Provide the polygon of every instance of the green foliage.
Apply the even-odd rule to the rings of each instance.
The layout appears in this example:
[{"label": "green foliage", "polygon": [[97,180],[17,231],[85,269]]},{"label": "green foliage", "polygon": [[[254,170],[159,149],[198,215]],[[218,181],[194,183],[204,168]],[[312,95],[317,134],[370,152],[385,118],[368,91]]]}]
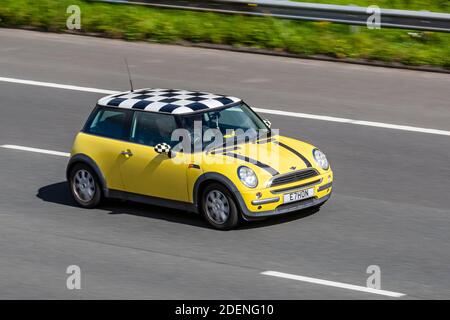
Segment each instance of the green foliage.
[{"label": "green foliage", "polygon": [[[328,55],[333,57],[376,60],[402,63],[412,65],[433,65],[450,69],[450,33],[421,32],[391,29],[370,30],[364,27],[353,27],[325,22],[316,22],[296,21],[268,18],[185,11],[181,10],[159,9],[136,5],[110,4],[78,0],[2,0],[0,7],[0,27],[29,27],[45,31],[62,32],[66,31],[67,7],[74,4],[81,7],[81,28],[80,33],[97,34],[107,37],[124,39],[132,41],[146,41],[168,43],[187,41],[195,43],[210,43],[261,48],[294,53],[304,55]],[[448,12],[450,0],[382,0],[378,1],[366,0],[350,0],[354,4],[378,4],[384,7],[396,7],[414,9],[430,6],[429,10],[436,9]],[[323,0],[325,2],[345,4],[347,0]]]},{"label": "green foliage", "polygon": [[381,8],[392,9],[415,10],[424,10],[438,12],[450,12],[450,1],[446,0],[306,0],[302,1],[298,0],[290,0],[293,1],[302,2],[321,3],[343,5],[355,5],[365,7],[372,5],[376,5]]}]

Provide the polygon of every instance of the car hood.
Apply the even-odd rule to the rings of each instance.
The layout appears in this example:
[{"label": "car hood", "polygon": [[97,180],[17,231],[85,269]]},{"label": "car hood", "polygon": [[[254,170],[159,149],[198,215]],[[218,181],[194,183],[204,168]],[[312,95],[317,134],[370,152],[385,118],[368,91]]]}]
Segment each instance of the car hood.
[{"label": "car hood", "polygon": [[316,168],[312,153],[314,146],[304,142],[290,138],[281,136],[276,136],[245,143],[213,149],[208,152],[209,157],[214,157],[219,165],[222,161],[226,166],[234,165],[238,166],[245,165],[251,168],[260,175],[266,175],[270,177],[310,167]]}]

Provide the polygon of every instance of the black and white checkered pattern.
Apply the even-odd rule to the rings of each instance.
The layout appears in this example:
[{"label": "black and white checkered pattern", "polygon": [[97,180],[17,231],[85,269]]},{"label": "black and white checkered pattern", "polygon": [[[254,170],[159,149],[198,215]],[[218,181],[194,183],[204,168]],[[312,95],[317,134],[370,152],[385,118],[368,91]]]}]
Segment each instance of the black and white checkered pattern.
[{"label": "black and white checkered pattern", "polygon": [[196,92],[184,90],[172,89],[140,89],[133,92],[125,92],[105,97],[99,100],[98,104],[102,106],[109,106],[123,108],[129,108],[168,113],[179,114],[189,113],[206,109],[218,108],[230,104],[241,101],[241,99],[235,97],[219,95],[205,92]]},{"label": "black and white checkered pattern", "polygon": [[168,144],[164,143],[161,143],[157,144],[154,148],[155,152],[160,153],[169,153],[169,152],[171,148]]}]

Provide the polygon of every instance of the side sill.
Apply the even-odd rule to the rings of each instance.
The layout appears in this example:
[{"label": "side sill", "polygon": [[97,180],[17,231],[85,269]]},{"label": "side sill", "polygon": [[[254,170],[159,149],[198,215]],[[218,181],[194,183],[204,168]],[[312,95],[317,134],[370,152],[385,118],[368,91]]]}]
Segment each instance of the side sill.
[{"label": "side sill", "polygon": [[113,189],[109,189],[107,194],[108,194],[107,198],[112,198],[133,201],[153,205],[191,212],[198,213],[197,208],[193,203],[172,200],[149,196],[132,193]]}]

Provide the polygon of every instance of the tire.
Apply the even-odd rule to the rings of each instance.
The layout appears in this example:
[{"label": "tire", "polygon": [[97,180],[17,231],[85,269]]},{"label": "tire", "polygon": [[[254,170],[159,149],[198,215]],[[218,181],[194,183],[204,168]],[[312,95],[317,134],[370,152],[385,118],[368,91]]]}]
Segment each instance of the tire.
[{"label": "tire", "polygon": [[203,214],[207,222],[216,229],[225,230],[229,230],[235,228],[239,222],[239,210],[233,197],[228,189],[221,184],[217,183],[213,183],[206,186],[202,193],[201,204]]},{"label": "tire", "polygon": [[97,206],[101,202],[102,198],[102,194],[100,185],[99,180],[93,169],[89,166],[80,162],[79,164],[74,165],[70,172],[69,179],[70,189],[73,197],[76,202],[80,206],[84,208],[93,208]]}]

